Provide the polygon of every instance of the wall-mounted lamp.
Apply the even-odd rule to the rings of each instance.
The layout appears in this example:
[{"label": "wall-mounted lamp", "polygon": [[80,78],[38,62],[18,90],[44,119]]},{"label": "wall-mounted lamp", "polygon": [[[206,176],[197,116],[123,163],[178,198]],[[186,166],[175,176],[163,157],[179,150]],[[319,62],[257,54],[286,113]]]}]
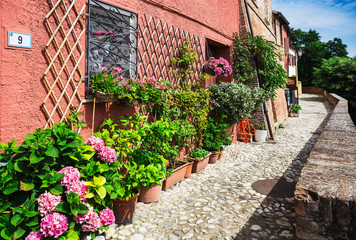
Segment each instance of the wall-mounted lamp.
[{"label": "wall-mounted lamp", "polygon": [[297,52],[299,59],[301,57],[303,53],[301,49],[300,48]]}]

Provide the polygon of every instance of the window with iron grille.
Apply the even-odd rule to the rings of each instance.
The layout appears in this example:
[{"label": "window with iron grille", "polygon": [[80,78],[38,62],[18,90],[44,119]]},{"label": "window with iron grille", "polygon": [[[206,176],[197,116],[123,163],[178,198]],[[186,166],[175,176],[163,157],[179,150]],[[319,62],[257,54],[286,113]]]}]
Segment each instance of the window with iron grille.
[{"label": "window with iron grille", "polygon": [[[109,70],[117,66],[121,67],[123,71],[122,75],[124,79],[132,78],[136,75],[137,67],[137,52],[138,14],[117,7],[97,0],[89,0],[88,5],[87,48],[87,73],[89,77],[96,73],[101,71],[101,67],[104,66]],[[87,80],[86,90],[90,90],[90,82]]]}]

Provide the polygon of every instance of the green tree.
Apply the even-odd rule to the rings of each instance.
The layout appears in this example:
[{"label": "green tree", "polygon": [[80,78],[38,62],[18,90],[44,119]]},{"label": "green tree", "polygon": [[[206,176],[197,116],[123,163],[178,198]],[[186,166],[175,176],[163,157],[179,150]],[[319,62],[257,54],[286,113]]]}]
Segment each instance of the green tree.
[{"label": "green tree", "polygon": [[338,57],[333,57],[327,60],[323,59],[321,68],[315,68],[314,77],[315,79],[313,83],[317,87],[323,88],[325,90],[331,93],[335,93],[343,97],[349,101],[349,112],[355,124],[356,121],[356,71],[356,58]]},{"label": "green tree", "polygon": [[304,86],[312,86],[313,78],[313,74],[314,68],[318,68],[322,66],[323,59],[328,59],[334,56],[345,57],[347,56],[346,45],[341,42],[343,41],[339,38],[335,38],[325,43],[321,41],[321,37],[319,33],[311,29],[307,32],[303,31],[300,29],[295,29],[291,28],[291,35],[290,39],[293,46],[303,51],[303,56],[298,62],[298,68],[299,78],[303,83]]}]

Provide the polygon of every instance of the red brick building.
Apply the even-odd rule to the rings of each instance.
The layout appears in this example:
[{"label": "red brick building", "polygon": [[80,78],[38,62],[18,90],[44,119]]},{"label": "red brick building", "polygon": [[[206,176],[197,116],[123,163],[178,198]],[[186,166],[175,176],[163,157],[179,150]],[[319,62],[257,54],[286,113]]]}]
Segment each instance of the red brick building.
[{"label": "red brick building", "polygon": [[[126,0],[106,0],[102,2],[95,0],[53,0],[45,1],[1,0],[0,5],[0,24],[1,28],[0,49],[0,142],[6,142],[12,139],[20,140],[36,128],[43,128],[64,120],[72,109],[83,112],[86,125],[80,132],[85,138],[107,117],[115,118],[120,115],[135,112],[134,108],[115,104],[96,103],[93,116],[93,101],[87,93],[88,85],[88,75],[98,70],[98,67],[106,63],[119,64],[125,67],[124,77],[152,76],[168,79],[170,75],[169,61],[175,54],[182,41],[188,36],[192,42],[192,46],[198,53],[193,75],[197,76],[207,58],[211,56],[218,57],[222,56],[231,62],[232,42],[233,33],[247,31],[246,18],[243,0],[235,1],[230,0],[222,1],[214,0],[193,2],[185,0],[178,1]],[[248,0],[248,5],[256,11],[252,18],[256,33],[272,39],[275,35],[272,26],[272,14],[270,1],[260,1]],[[283,105],[285,101],[284,94],[279,94],[277,99],[268,105],[272,122],[282,122],[287,115]],[[100,44],[93,36],[104,31],[111,32],[116,44]],[[210,84],[218,81],[232,81],[231,77],[217,79],[213,77],[205,84]]]}]

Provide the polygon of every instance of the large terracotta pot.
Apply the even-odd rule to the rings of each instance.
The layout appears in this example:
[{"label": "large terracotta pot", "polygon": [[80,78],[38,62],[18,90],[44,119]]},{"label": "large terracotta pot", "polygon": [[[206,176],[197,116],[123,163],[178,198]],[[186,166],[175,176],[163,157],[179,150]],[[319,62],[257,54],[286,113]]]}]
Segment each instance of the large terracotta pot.
[{"label": "large terracotta pot", "polygon": [[124,199],[117,200],[113,200],[113,209],[115,217],[115,223],[118,224],[130,223],[133,219],[136,207],[139,194],[139,192],[136,196],[131,198],[127,201]]},{"label": "large terracotta pot", "polygon": [[209,160],[209,164],[215,164],[219,156],[220,152],[219,151],[215,151],[211,153]]},{"label": "large terracotta pot", "polygon": [[192,173],[196,173],[200,171],[205,168],[208,164],[210,156],[210,152],[206,158],[198,159],[190,159],[194,161],[193,163],[192,172]]},{"label": "large terracotta pot", "polygon": [[[148,203],[156,202],[159,201],[161,195],[162,185],[163,184],[159,185],[156,183],[155,183],[150,187],[145,187],[145,188],[141,190],[138,200],[141,202]],[[164,181],[162,180],[161,180],[162,182]]]},{"label": "large terracotta pot", "polygon": [[167,177],[167,178],[163,183],[163,187],[161,188],[165,191],[172,186],[176,184],[184,179],[186,173],[186,169],[188,165],[188,163],[184,163],[184,164],[175,169],[174,170],[171,176]]}]

